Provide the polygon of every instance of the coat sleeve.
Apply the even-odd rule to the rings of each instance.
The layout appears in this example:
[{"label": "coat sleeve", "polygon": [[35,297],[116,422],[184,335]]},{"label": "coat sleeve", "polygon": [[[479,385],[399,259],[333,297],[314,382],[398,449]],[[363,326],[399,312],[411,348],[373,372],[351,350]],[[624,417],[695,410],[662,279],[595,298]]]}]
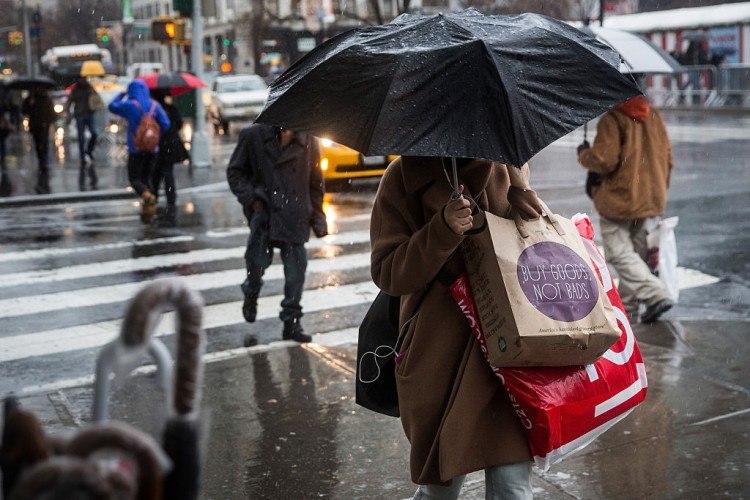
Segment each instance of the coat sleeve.
[{"label": "coat sleeve", "polygon": [[154,112],[156,120],[159,125],[162,134],[165,134],[168,130],[170,126],[170,121],[167,115],[162,106],[157,103]]},{"label": "coat sleeve", "polygon": [[671,180],[671,175],[673,167],[673,155],[671,143],[666,127],[661,116],[658,112],[654,112],[657,119],[658,117],[659,128],[662,134],[667,156],[667,187],[669,187]]},{"label": "coat sleeve", "polygon": [[421,228],[413,230],[415,215],[410,213],[406,201],[408,196],[416,196],[405,191],[403,184],[403,178],[400,170],[389,167],[383,179],[374,203],[371,221],[371,276],[376,285],[387,294],[395,296],[403,296],[423,290],[437,275],[442,267],[450,258],[463,240],[464,236],[453,233],[443,219],[442,213],[438,212]]},{"label": "coat sleeve", "polygon": [[249,207],[255,199],[260,199],[267,203],[267,199],[263,186],[258,185],[255,180],[254,169],[254,153],[252,145],[252,137],[249,129],[246,129],[241,132],[236,146],[230,158],[227,170],[227,179],[231,190],[243,207]]},{"label": "coat sleeve", "polygon": [[125,102],[122,98],[126,95],[124,93],[120,93],[112,99],[108,107],[109,111],[120,116],[124,116]]},{"label": "coat sleeve", "polygon": [[327,233],[327,224],[325,212],[323,210],[324,188],[324,181],[322,172],[320,166],[320,150],[317,138],[310,137],[308,144],[308,160],[310,164],[310,183],[309,188],[312,207],[312,212],[310,224],[313,230],[316,235],[323,235]]},{"label": "coat sleeve", "polygon": [[583,149],[578,155],[580,163],[587,169],[593,172],[603,175],[608,175],[614,172],[620,164],[621,158],[621,140],[619,127],[615,117],[608,113],[602,117],[597,126],[597,134],[594,142],[591,148]]}]

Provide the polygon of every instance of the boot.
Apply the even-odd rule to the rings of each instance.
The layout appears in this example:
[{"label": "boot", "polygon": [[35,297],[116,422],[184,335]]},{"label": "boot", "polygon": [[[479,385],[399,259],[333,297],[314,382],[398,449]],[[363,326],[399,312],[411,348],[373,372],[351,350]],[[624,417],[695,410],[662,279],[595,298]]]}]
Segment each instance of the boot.
[{"label": "boot", "polygon": [[38,176],[37,184],[34,191],[38,194],[50,194],[49,177],[48,170],[46,166],[41,166]]},{"label": "boot", "polygon": [[663,299],[652,305],[647,307],[643,314],[641,318],[641,322],[646,324],[650,324],[655,322],[665,313],[672,308],[674,304],[671,300],[667,299]]},{"label": "boot", "polygon": [[89,166],[88,171],[90,187],[92,190],[96,190],[98,186],[98,177],[94,166],[93,164]]},{"label": "boot", "polygon": [[252,323],[256,321],[257,311],[257,295],[253,294],[249,288],[248,280],[246,280],[240,285],[244,296],[243,308],[242,309],[244,319],[249,323]]},{"label": "boot", "polygon": [[304,333],[304,331],[299,322],[299,319],[290,320],[284,321],[284,326],[282,336],[282,340],[292,340],[301,343],[306,343],[311,342],[312,338],[311,336]]},{"label": "boot", "polygon": [[143,223],[147,223],[152,220],[156,212],[156,203],[157,199],[149,190],[145,190],[141,196],[142,200],[141,209],[141,219]]}]

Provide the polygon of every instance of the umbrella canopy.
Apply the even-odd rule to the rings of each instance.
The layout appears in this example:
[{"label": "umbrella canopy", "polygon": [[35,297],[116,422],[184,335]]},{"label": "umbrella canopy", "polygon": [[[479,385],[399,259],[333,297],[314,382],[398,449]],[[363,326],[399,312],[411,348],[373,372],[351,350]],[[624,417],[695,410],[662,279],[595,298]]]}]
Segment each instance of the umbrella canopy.
[{"label": "umbrella canopy", "polygon": [[49,89],[56,87],[56,84],[51,78],[41,77],[20,77],[13,80],[8,84],[8,88],[22,90],[31,90],[36,88]]},{"label": "umbrella canopy", "polygon": [[667,52],[643,37],[624,31],[614,29],[589,26],[588,30],[595,35],[598,39],[611,47],[618,52],[622,59],[619,70],[623,73],[658,74],[672,74],[685,71],[683,67]]},{"label": "umbrella canopy", "polygon": [[165,73],[154,73],[141,76],[138,78],[144,81],[150,90],[159,90],[168,91],[174,96],[184,93],[199,87],[203,88],[207,85],[201,80],[192,74],[183,72],[169,72]]},{"label": "umbrella canopy", "polygon": [[104,67],[100,61],[89,60],[82,63],[80,71],[80,76],[85,77],[100,76],[104,76],[106,73]]},{"label": "umbrella canopy", "polygon": [[619,56],[611,48],[565,23],[541,15],[485,16],[473,8],[462,12],[432,16],[403,15],[386,25],[357,29],[338,35],[310,52],[273,83],[267,105],[256,121],[306,131],[329,138],[368,155],[402,154],[406,155],[485,158],[519,166],[550,143],[630,97],[641,94],[633,79],[618,72]]}]

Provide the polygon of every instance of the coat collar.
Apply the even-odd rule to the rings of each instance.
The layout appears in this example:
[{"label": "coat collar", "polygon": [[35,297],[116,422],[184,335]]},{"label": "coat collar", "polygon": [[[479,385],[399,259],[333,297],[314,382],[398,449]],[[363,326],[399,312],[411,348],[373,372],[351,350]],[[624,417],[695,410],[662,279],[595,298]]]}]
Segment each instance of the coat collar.
[{"label": "coat collar", "polygon": [[[449,183],[446,177],[446,171],[451,175],[450,159],[444,159],[445,169],[440,157],[402,157],[402,173],[405,187],[408,193],[414,193],[428,185],[437,182]],[[473,196],[477,196],[485,189],[492,171],[492,163],[484,160],[477,160],[459,169],[459,179]]]}]

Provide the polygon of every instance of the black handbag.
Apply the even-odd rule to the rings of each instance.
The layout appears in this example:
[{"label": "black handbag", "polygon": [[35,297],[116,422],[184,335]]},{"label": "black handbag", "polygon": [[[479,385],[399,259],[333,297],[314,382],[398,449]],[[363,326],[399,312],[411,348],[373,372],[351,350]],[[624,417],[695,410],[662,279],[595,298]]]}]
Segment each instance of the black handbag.
[{"label": "black handbag", "polygon": [[372,303],[359,328],[355,389],[355,400],[357,404],[375,412],[394,417],[399,417],[398,397],[396,389],[395,360],[399,347],[399,320],[400,298],[388,295],[381,291]]},{"label": "black handbag", "polygon": [[[380,291],[373,302],[360,325],[358,341],[355,391],[355,402],[359,405],[378,413],[396,417],[400,416],[396,383],[396,358],[400,350],[403,337],[399,329],[400,299]],[[417,316],[421,305],[435,281],[449,287],[456,277],[445,268],[441,268],[436,279],[428,284],[415,307],[410,320],[406,322],[403,328]]]}]

